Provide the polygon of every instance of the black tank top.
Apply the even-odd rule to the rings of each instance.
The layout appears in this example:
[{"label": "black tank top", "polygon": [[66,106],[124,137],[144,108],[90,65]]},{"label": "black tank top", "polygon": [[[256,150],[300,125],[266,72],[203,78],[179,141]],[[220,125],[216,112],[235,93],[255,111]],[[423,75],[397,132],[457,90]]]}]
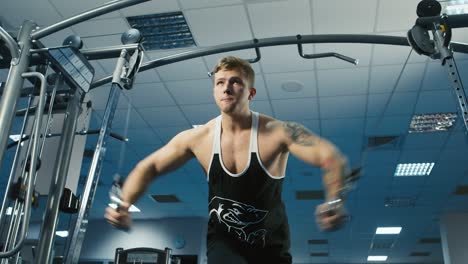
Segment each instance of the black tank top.
[{"label": "black tank top", "polygon": [[284,204],[281,197],[284,176],[273,178],[263,165],[259,157],[257,143],[258,113],[252,111],[252,122],[250,138],[250,156],[246,168],[242,172],[235,174],[228,171],[222,162],[220,141],[221,135],[221,115],[216,120],[215,135],[213,145],[213,153],[208,171],[209,195],[209,211],[208,236],[212,235],[230,238],[244,246],[255,248],[272,247],[285,250],[289,250],[289,229]]}]

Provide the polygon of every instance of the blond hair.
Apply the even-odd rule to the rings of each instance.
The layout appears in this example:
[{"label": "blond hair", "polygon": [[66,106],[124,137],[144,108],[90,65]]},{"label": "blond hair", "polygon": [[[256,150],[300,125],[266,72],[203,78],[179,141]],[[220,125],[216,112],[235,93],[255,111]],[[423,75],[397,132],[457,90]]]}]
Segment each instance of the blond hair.
[{"label": "blond hair", "polygon": [[214,74],[221,70],[235,70],[241,72],[248,81],[251,87],[253,87],[255,80],[255,73],[249,62],[245,60],[232,56],[229,56],[221,58],[215,66],[212,73]]}]

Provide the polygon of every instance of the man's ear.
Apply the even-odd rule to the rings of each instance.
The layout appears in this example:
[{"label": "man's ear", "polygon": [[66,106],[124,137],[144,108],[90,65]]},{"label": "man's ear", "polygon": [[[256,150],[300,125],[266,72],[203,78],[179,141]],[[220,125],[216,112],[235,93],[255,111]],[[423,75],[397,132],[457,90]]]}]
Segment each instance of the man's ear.
[{"label": "man's ear", "polygon": [[253,98],[256,94],[256,89],[253,87],[251,87],[249,91],[249,95],[248,99],[250,100],[253,99]]}]

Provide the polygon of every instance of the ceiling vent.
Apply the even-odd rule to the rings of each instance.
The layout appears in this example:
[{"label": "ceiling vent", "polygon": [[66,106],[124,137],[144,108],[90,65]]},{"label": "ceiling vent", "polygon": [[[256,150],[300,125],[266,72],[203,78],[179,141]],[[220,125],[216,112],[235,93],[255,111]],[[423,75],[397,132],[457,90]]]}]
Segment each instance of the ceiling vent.
[{"label": "ceiling vent", "polygon": [[423,257],[430,256],[431,253],[429,252],[412,252],[411,251],[410,256],[419,257]]},{"label": "ceiling vent", "polygon": [[310,256],[313,257],[327,257],[330,255],[326,252],[318,252],[316,253],[310,253]]},{"label": "ceiling vent", "polygon": [[126,17],[130,27],[138,29],[142,35],[143,39],[142,44],[146,51],[151,50],[155,50],[179,48],[192,47],[196,45],[188,25],[182,12],[168,12],[170,13],[165,13],[145,15]]},{"label": "ceiling vent", "polygon": [[370,136],[369,138],[368,136],[367,147],[369,148],[384,147],[382,146],[389,147],[397,147],[399,146],[400,138],[399,136]]},{"label": "ceiling vent", "polygon": [[390,249],[394,247],[395,241],[392,239],[377,239],[373,241],[372,241],[371,245],[371,249]]},{"label": "ceiling vent", "polygon": [[459,187],[458,185],[455,191],[454,194],[459,195],[468,195],[468,185],[460,185]]},{"label": "ceiling vent", "polygon": [[419,241],[420,244],[439,244],[441,243],[441,239],[439,238],[421,238]]},{"label": "ceiling vent", "polygon": [[323,200],[324,198],[324,192],[320,190],[315,190],[313,191],[297,191],[296,194],[296,199],[299,200]]},{"label": "ceiling vent", "polygon": [[313,240],[308,240],[308,244],[317,245],[321,245],[328,244],[328,240],[324,239],[311,239]]},{"label": "ceiling vent", "polygon": [[414,197],[386,197],[384,203],[385,207],[414,207],[416,202],[416,198]]},{"label": "ceiling vent", "polygon": [[168,195],[151,195],[151,197],[155,202],[160,203],[177,203],[181,202],[177,196],[172,194]]}]

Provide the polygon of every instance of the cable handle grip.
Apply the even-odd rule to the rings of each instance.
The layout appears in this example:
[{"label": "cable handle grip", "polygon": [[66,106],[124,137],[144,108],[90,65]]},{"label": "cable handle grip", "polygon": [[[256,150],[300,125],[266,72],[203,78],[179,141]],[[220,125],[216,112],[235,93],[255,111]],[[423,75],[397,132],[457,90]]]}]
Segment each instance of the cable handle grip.
[{"label": "cable handle grip", "polygon": [[[118,211],[120,210],[122,203],[122,190],[124,179],[120,174],[116,173],[113,177],[113,182],[110,190],[109,191],[109,196],[111,203],[116,204],[116,206],[115,210]],[[115,227],[118,229],[126,232],[130,231],[130,227],[126,227]]]}]

